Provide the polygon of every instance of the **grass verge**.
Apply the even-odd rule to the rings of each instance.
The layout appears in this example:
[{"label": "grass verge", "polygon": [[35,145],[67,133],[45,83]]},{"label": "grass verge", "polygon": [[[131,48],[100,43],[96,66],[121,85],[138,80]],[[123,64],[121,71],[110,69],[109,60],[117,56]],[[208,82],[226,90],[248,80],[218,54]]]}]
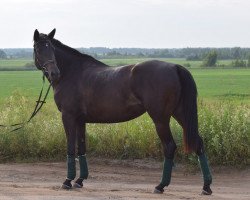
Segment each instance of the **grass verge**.
[{"label": "grass verge", "polygon": [[[199,126],[200,134],[202,135],[210,163],[218,165],[237,165],[244,166],[250,164],[250,111],[249,106],[236,104],[231,101],[221,101],[218,103],[200,100],[199,103]],[[15,132],[9,133],[10,128],[0,128],[0,162],[28,160],[56,160],[65,158],[66,154],[66,141],[64,132],[61,121],[61,116],[53,102],[51,100],[34,119],[22,129]],[[146,114],[136,119],[128,122],[116,124],[88,124],[87,128],[88,148],[88,153],[100,156],[114,158],[143,158],[147,157],[162,158],[161,147],[160,141],[155,131],[154,125],[148,115]],[[11,124],[26,121],[29,117],[35,104],[36,103],[28,99],[17,92],[5,100],[0,109],[0,124]],[[197,158],[193,155],[188,156],[183,153],[182,134],[181,128],[173,119],[171,122],[171,129],[178,147],[176,155],[176,160],[192,163],[196,163]]]}]

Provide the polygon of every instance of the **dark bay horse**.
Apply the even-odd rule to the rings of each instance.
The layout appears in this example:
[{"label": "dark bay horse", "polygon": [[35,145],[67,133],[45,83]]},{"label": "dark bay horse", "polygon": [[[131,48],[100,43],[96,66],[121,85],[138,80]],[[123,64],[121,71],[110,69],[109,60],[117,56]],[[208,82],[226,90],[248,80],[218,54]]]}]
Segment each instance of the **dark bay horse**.
[{"label": "dark bay horse", "polygon": [[53,88],[55,101],[58,108],[62,115],[62,119],[67,139],[67,177],[62,187],[67,190],[72,187],[71,181],[75,179],[76,175],[75,150],[77,145],[77,154],[79,158],[80,170],[79,178],[74,183],[73,187],[82,187],[84,179],[88,178],[88,170],[86,158],[85,129],[85,123],[114,123],[127,121],[135,118],[147,112],[152,119],[155,125],[157,133],[161,141],[164,154],[164,161],[162,178],[160,184],[156,186],[154,192],[161,193],[164,191],[164,187],[170,184],[173,161],[176,148],[169,125],[170,117],[173,116],[183,128],[184,142],[186,152],[195,152],[198,157],[203,175],[204,182],[203,189],[203,194],[211,194],[210,184],[212,183],[212,178],[204,151],[203,142],[198,132],[197,105],[197,91],[195,82],[189,71],[180,65],[154,60],[126,66],[116,67],[110,67],[88,55],[82,54],[76,50],[65,45],[54,38],[55,32],[55,28],[48,35],[39,33],[36,29],[34,33],[34,57],[37,68],[43,71]]}]

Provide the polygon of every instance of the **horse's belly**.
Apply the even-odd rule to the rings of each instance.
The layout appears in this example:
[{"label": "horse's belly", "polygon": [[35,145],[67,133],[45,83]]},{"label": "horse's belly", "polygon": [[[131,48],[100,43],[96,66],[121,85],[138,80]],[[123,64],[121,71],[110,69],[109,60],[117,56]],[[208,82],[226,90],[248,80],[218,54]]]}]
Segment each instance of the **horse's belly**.
[{"label": "horse's belly", "polygon": [[121,122],[128,121],[137,117],[145,113],[145,110],[143,106],[139,105],[133,105],[135,106],[131,106],[124,108],[118,108],[115,106],[108,108],[104,108],[97,110],[94,112],[87,113],[87,115],[85,119],[87,123],[116,123]]}]

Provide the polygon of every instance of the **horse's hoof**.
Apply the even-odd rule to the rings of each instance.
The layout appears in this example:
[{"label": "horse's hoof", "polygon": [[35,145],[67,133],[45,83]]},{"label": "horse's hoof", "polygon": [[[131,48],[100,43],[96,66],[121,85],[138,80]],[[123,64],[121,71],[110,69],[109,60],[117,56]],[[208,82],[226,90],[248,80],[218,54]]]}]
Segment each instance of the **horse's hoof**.
[{"label": "horse's hoof", "polygon": [[83,182],[82,184],[83,180],[82,178],[78,178],[74,184],[74,186],[72,187],[77,188],[82,188],[83,186]]},{"label": "horse's hoof", "polygon": [[73,187],[76,188],[82,188],[83,187],[83,183],[82,185],[77,184],[79,183],[74,183]]},{"label": "horse's hoof", "polygon": [[211,190],[210,186],[204,186],[201,194],[204,195],[211,195],[212,194],[212,190]]},{"label": "horse's hoof", "polygon": [[164,190],[159,190],[155,188],[153,192],[155,194],[163,194]]},{"label": "horse's hoof", "polygon": [[61,188],[64,189],[68,190],[72,188],[71,180],[66,179],[64,183],[62,184]]},{"label": "horse's hoof", "polygon": [[68,190],[72,188],[72,185],[71,187],[67,185],[63,184],[62,183],[61,189]]},{"label": "horse's hoof", "polygon": [[153,193],[157,194],[161,194],[165,191],[164,190],[162,187],[158,186],[156,186],[153,192]]}]

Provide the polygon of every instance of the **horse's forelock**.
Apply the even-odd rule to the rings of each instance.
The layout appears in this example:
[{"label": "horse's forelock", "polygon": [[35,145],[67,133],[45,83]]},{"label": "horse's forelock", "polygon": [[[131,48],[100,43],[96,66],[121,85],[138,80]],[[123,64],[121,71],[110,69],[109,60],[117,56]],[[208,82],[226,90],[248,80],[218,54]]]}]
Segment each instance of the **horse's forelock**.
[{"label": "horse's forelock", "polygon": [[41,40],[48,40],[49,39],[47,35],[42,33],[40,33],[39,38]]}]

